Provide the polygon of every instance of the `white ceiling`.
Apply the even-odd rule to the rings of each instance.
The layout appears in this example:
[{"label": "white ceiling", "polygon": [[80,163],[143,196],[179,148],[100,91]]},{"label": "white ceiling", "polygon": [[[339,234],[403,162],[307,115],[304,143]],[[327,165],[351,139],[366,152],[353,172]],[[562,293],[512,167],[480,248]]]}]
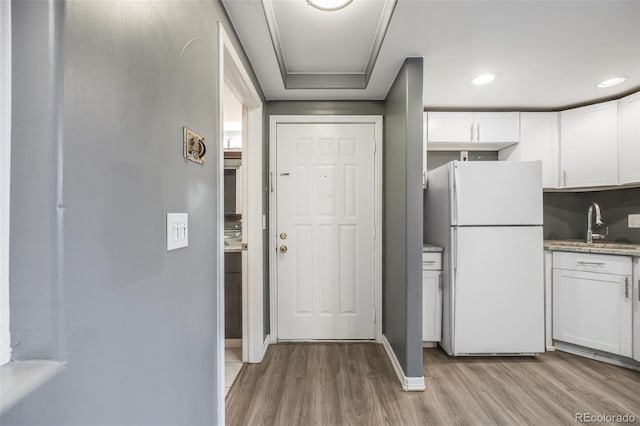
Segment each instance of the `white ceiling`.
[{"label": "white ceiling", "polygon": [[[424,57],[424,103],[426,108],[485,108],[550,109],[611,97],[640,87],[640,1],[601,1],[581,0],[559,1],[463,1],[399,0],[367,89],[285,89],[269,34],[260,0],[222,0],[257,75],[268,100],[321,99],[383,99],[404,59],[408,57]],[[301,66],[329,69],[338,69],[359,38],[346,36],[341,43],[331,42],[331,49],[324,49],[321,56],[317,50],[301,48],[285,61]],[[304,31],[291,12],[285,22],[278,21],[278,27],[288,28],[280,35],[284,45],[296,43],[297,31]],[[358,16],[353,14],[346,20],[348,9],[357,3],[376,0],[354,0],[353,4],[342,11],[326,12],[355,34],[359,32]],[[606,89],[596,88],[597,83],[607,78],[619,75],[627,76],[627,80],[621,85]],[[496,81],[485,86],[473,86],[470,82],[473,77],[486,72],[496,73]],[[307,7],[305,0],[272,0],[280,7],[295,1]]]}]

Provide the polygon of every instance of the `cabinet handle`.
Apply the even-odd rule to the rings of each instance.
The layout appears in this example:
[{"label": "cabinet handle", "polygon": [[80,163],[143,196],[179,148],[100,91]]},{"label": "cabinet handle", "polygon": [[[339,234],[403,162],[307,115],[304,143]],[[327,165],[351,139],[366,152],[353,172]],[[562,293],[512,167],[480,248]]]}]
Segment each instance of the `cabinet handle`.
[{"label": "cabinet handle", "polygon": [[585,266],[590,265],[600,266],[604,266],[605,264],[605,262],[588,262],[580,260],[576,262],[578,263],[577,264]]},{"label": "cabinet handle", "polygon": [[628,277],[625,277],[625,299],[629,297],[628,288],[629,281]]},{"label": "cabinet handle", "polygon": [[470,128],[470,141],[473,142],[474,136],[474,125],[475,124],[471,123]]},{"label": "cabinet handle", "polygon": [[563,186],[566,186],[566,179],[567,181],[566,177],[567,175],[566,170],[563,170]]},{"label": "cabinet handle", "polygon": [[479,142],[480,140],[480,127],[478,123],[476,126],[476,141]]},{"label": "cabinet handle", "polygon": [[442,275],[441,273],[438,277],[438,289],[441,293],[442,292],[443,280]]},{"label": "cabinet handle", "polygon": [[423,261],[423,263],[428,264],[433,264],[437,263],[433,260],[425,260],[427,261]]},{"label": "cabinet handle", "polygon": [[638,281],[638,301],[640,301],[640,278]]}]

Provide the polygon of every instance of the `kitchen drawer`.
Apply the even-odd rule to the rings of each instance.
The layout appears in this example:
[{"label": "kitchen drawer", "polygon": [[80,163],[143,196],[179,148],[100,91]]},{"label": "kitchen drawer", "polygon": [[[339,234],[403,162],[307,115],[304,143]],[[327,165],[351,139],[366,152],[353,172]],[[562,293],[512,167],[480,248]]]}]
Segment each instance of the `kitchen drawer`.
[{"label": "kitchen drawer", "polygon": [[439,252],[423,252],[422,254],[423,270],[442,270],[442,254]]},{"label": "kitchen drawer", "polygon": [[632,274],[632,266],[631,257],[626,256],[582,253],[554,251],[553,256],[553,269],[563,269],[579,271],[605,273],[609,274],[631,276]]}]

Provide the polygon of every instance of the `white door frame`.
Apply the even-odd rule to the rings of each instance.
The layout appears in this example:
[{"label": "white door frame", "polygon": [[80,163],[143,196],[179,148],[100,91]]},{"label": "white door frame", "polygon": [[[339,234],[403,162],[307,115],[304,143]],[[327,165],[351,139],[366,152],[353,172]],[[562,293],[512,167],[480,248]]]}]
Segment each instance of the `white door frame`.
[{"label": "white door frame", "polygon": [[218,96],[216,100],[218,112],[216,123],[218,133],[215,141],[218,157],[218,182],[216,199],[218,216],[217,233],[219,237],[217,265],[218,274],[216,282],[218,329],[216,339],[218,347],[218,363],[217,367],[218,383],[218,424],[224,424],[225,398],[224,388],[225,362],[225,311],[224,286],[225,282],[224,259],[224,169],[224,88],[226,83],[243,106],[243,143],[242,162],[243,207],[242,211],[243,229],[243,240],[249,243],[243,255],[242,299],[242,362],[258,363],[262,361],[264,355],[263,294],[264,283],[263,270],[263,238],[262,183],[263,103],[231,41],[220,22],[218,22],[218,72],[216,86]]},{"label": "white door frame", "polygon": [[278,342],[277,323],[277,251],[277,185],[274,176],[276,172],[277,156],[276,144],[277,136],[277,124],[300,124],[335,123],[374,124],[375,151],[374,156],[374,202],[375,206],[374,223],[376,231],[374,246],[374,303],[375,317],[374,334],[376,342],[382,343],[382,214],[383,132],[383,117],[376,115],[271,115],[269,121],[269,163],[270,171],[269,234],[270,295],[270,336],[271,342]]}]

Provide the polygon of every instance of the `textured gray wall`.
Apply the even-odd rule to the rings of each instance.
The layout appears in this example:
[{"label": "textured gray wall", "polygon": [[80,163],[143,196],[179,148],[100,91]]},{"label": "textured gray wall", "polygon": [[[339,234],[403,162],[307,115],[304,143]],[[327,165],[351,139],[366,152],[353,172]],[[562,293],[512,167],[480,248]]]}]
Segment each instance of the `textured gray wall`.
[{"label": "textured gray wall", "polygon": [[52,11],[45,2],[16,1],[12,5],[12,63],[13,69],[11,177],[10,294],[12,353],[14,359],[48,358],[63,360],[59,292],[61,288],[57,231],[57,182],[58,176],[57,157],[60,146],[58,135],[62,127],[60,117],[63,107],[60,95],[63,88],[62,41],[62,17],[63,9],[58,2]]},{"label": "textured gray wall", "polygon": [[[263,202],[264,210],[268,214],[269,208],[268,204],[269,168],[269,116],[274,115],[385,115],[385,105],[383,101],[268,101],[265,108],[264,138],[263,151],[265,160],[264,167],[265,172],[263,183],[266,190]],[[264,336],[270,333],[269,266],[269,236],[266,230],[264,236],[265,243],[264,266],[264,280],[265,284],[264,291],[265,296],[264,305]]]},{"label": "textured gray wall", "polygon": [[606,240],[640,244],[640,229],[634,228],[628,228],[628,214],[640,214],[640,188],[629,188],[612,190],[575,193],[557,193],[545,192],[544,197],[544,233],[545,239],[586,239],[587,217],[587,210],[591,202],[597,202],[600,206],[604,221],[609,228],[609,234]]},{"label": "textured gray wall", "polygon": [[422,258],[423,196],[421,180],[422,171],[423,111],[423,58],[407,58],[404,63],[386,97],[386,113],[384,125],[384,165],[383,180],[384,190],[383,231],[383,330],[407,377],[423,377],[422,359]]},{"label": "textured gray wall", "polygon": [[[216,291],[216,192],[218,178],[216,140],[217,21],[222,21],[238,50],[242,51],[219,1],[131,1],[77,2],[17,0],[13,5],[13,72],[11,274],[12,343],[14,360],[45,356],[67,361],[65,370],[12,408],[0,420],[1,425],[215,425],[217,392]],[[190,247],[171,252],[165,252],[165,212],[190,213]],[[206,136],[210,148],[205,167],[182,159],[182,128],[184,124]]]}]

